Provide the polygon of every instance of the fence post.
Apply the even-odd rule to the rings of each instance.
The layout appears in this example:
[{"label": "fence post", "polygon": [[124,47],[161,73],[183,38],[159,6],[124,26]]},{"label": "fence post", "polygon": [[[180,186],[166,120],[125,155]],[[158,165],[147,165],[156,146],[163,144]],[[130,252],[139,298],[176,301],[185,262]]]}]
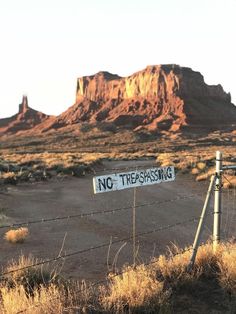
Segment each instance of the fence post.
[{"label": "fence post", "polygon": [[133,265],[135,268],[136,264],[136,187],[134,187],[133,196],[133,215],[132,219],[133,223],[132,226],[133,224],[133,231],[132,229],[133,237]]},{"label": "fence post", "polygon": [[216,153],[216,175],[215,190],[214,209],[214,214],[213,233],[213,251],[216,252],[218,244],[219,244],[220,240],[220,235],[221,215],[221,194],[222,182],[221,178],[222,166],[222,154],[219,150]]},{"label": "fence post", "polygon": [[197,252],[200,242],[200,240],[204,224],[206,215],[206,213],[210,200],[210,199],[215,181],[216,176],[212,174],[205,201],[200,218],[197,230],[194,241],[192,254],[190,259],[189,264],[187,268],[187,271],[191,271],[192,268],[195,262],[195,260]]}]

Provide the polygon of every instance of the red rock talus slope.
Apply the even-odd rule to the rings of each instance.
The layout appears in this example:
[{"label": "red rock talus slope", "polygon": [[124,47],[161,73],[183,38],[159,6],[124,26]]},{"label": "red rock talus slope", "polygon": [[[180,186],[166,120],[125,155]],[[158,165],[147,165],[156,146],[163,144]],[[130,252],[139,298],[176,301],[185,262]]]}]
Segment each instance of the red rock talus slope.
[{"label": "red rock talus slope", "polygon": [[92,76],[86,76],[78,79],[77,84],[76,103],[61,115],[52,123],[51,127],[55,128],[84,121],[91,122],[111,122],[118,126],[131,128],[137,130],[143,128],[151,130],[162,130],[177,131],[183,129],[199,129],[203,128],[210,129],[219,129],[236,122],[236,108],[231,102],[230,94],[225,93],[221,85],[210,86],[205,83],[202,75],[188,68],[175,65],[158,65],[149,67],[128,77],[123,78],[106,72],[100,72]]},{"label": "red rock talus slope", "polygon": [[23,98],[22,102],[19,106],[19,112],[15,115],[9,118],[1,119],[0,120],[0,135],[7,134],[13,134],[19,132],[19,131],[30,130],[34,129],[36,126],[40,125],[50,118],[49,117],[49,116],[37,111],[33,109],[28,106],[28,101],[26,96],[23,96]]}]

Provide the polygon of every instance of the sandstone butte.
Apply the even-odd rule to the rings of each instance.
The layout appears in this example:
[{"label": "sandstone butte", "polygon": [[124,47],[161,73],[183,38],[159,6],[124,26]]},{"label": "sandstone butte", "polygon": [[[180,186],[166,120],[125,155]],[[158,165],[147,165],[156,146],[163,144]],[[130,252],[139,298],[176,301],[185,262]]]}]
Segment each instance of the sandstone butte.
[{"label": "sandstone butte", "polygon": [[[36,127],[36,130],[45,131],[53,129],[57,129],[69,125],[78,125],[84,122],[96,124],[103,123],[109,123],[113,124],[117,127],[128,128],[136,131],[144,129],[151,131],[168,131],[173,132],[184,131],[188,131],[192,132],[218,130],[231,127],[232,128],[236,121],[236,108],[231,102],[231,97],[229,93],[225,93],[221,85],[207,85],[204,81],[203,76],[198,72],[186,67],[181,67],[178,65],[171,64],[169,65],[160,65],[148,66],[143,70],[126,77],[122,77],[106,72],[99,72],[95,75],[78,78],[77,83],[76,100],[74,105],[57,117],[51,117],[37,113],[33,120],[31,115],[31,120],[25,117],[25,124],[15,122],[20,120],[19,116],[24,110],[20,110],[19,114],[10,118],[9,122],[12,126],[9,131],[20,130],[21,127],[27,129]],[[3,121],[8,119],[4,119],[0,121],[0,132],[2,127]]]},{"label": "sandstone butte", "polygon": [[51,117],[43,113],[37,111],[29,107],[28,102],[27,96],[23,96],[22,102],[19,106],[19,109],[18,113],[13,116],[9,118],[0,119],[0,135],[6,134],[9,133],[16,133],[20,131],[31,130],[35,128],[37,126],[44,123],[47,120]]}]

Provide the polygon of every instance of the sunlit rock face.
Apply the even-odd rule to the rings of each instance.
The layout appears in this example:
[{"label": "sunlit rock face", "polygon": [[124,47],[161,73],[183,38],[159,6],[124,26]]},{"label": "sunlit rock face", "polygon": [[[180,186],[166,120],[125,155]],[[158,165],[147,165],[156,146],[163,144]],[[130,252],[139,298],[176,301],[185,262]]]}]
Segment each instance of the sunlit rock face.
[{"label": "sunlit rock face", "polygon": [[95,75],[78,78],[77,82],[76,103],[60,116],[58,122],[64,125],[68,123],[72,124],[82,121],[93,122],[111,122],[118,126],[130,128],[137,130],[141,129],[177,131],[190,129],[213,128],[234,123],[236,116],[236,111],[234,106],[231,102],[230,94],[225,93],[221,85],[210,86],[205,83],[202,75],[189,68],[172,64],[170,65],[162,65],[148,66],[145,69],[127,77],[122,77],[106,72],[99,72]]},{"label": "sunlit rock face", "polygon": [[193,132],[219,130],[232,127],[236,120],[236,108],[231,102],[231,97],[223,89],[221,85],[206,85],[202,74],[189,68],[173,64],[148,66],[143,70],[126,77],[122,77],[106,72],[99,72],[94,75],[77,78],[76,103],[57,117],[48,116],[29,107],[27,97],[23,96],[22,102],[19,106],[19,113],[7,119],[0,119],[0,134],[8,132],[17,132],[23,130],[34,132],[44,132],[72,125],[80,124],[84,122],[101,125],[103,123],[111,125],[117,128],[127,128],[135,131],[144,130],[159,132]]},{"label": "sunlit rock face", "polygon": [[82,96],[93,101],[116,99],[129,99],[137,97],[142,97],[148,99],[152,99],[159,100],[163,99],[167,100],[167,96],[175,95],[180,96],[190,96],[195,97],[202,96],[206,97],[210,96],[214,96],[229,100],[229,95],[225,93],[220,85],[214,86],[209,86],[204,83],[203,76],[198,72],[193,71],[189,68],[183,67],[176,65],[160,65],[156,66],[149,66],[145,69],[125,78],[105,72],[99,72],[93,76],[87,76],[77,79],[77,96],[78,100]]}]

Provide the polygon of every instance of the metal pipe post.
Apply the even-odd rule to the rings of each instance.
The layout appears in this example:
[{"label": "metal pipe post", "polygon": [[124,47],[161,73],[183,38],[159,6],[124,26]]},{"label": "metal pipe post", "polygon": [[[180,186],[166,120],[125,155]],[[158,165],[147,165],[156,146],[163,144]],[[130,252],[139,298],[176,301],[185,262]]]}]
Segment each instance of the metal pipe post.
[{"label": "metal pipe post", "polygon": [[216,153],[216,177],[215,190],[214,209],[214,215],[213,234],[213,249],[215,253],[218,245],[220,241],[220,235],[221,215],[221,192],[222,182],[221,178],[222,166],[222,154],[219,150]]},{"label": "metal pipe post", "polygon": [[133,223],[133,265],[135,268],[136,264],[136,187],[134,187],[133,200],[133,219],[132,217]]},{"label": "metal pipe post", "polygon": [[207,208],[210,201],[211,195],[216,178],[216,175],[212,175],[206,197],[205,201],[200,218],[197,230],[194,241],[192,254],[190,260],[187,270],[190,272],[195,262],[195,260],[197,252],[200,242],[202,232],[205,220]]}]

